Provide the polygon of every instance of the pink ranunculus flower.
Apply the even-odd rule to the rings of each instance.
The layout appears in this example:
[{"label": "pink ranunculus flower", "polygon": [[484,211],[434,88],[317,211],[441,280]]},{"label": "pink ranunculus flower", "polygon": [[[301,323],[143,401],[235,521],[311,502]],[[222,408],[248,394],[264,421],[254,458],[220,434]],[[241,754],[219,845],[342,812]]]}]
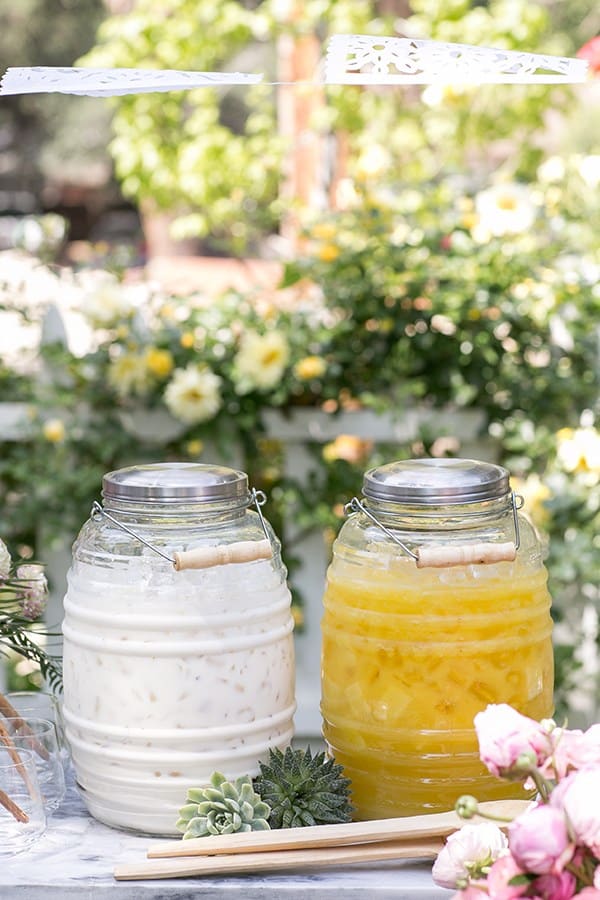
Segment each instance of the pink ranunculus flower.
[{"label": "pink ranunculus flower", "polygon": [[550,806],[563,812],[569,828],[576,842],[589,848],[596,857],[600,859],[600,768],[588,768],[573,773],[560,781],[550,796]]},{"label": "pink ranunculus flower", "polygon": [[566,820],[561,810],[553,806],[540,804],[530,808],[509,825],[509,845],[516,862],[524,871],[537,874],[559,873],[572,858],[575,847],[568,833]]},{"label": "pink ranunculus flower", "polygon": [[568,900],[575,896],[577,883],[574,875],[566,871],[564,871],[559,874],[545,874],[538,877],[532,884],[532,888],[537,895],[545,900]]},{"label": "pink ranunculus flower", "polygon": [[524,777],[524,771],[516,771],[517,761],[523,754],[529,754],[538,766],[542,765],[552,752],[552,740],[547,730],[539,723],[523,715],[507,704],[490,704],[485,710],[475,716],[474,721],[479,743],[480,757],[490,772],[497,777]]},{"label": "pink ranunculus flower", "polygon": [[586,887],[574,896],[578,898],[583,898],[583,900],[600,900],[600,889],[593,887]]},{"label": "pink ranunculus flower", "polygon": [[434,880],[438,885],[448,888],[466,888],[470,878],[481,877],[483,867],[490,866],[493,862],[506,848],[508,843],[506,837],[498,827],[489,823],[467,824],[449,836],[433,865],[432,874]]},{"label": "pink ranunculus flower", "polygon": [[487,877],[487,885],[490,897],[497,898],[500,900],[510,900],[523,896],[528,888],[528,884],[514,885],[508,883],[514,878],[525,873],[518,865],[514,858],[509,854],[501,856],[493,863]]}]

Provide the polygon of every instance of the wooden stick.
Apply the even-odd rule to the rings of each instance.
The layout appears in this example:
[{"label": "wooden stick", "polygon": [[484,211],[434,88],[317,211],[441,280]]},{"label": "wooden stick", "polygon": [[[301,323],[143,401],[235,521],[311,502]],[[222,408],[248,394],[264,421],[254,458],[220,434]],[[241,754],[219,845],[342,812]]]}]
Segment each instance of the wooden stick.
[{"label": "wooden stick", "polygon": [[8,796],[4,791],[0,790],[0,804],[4,806],[14,817],[18,821],[24,823],[28,823],[29,819],[28,815],[15,803]]},{"label": "wooden stick", "polygon": [[210,857],[195,859],[144,860],[136,864],[123,864],[115,866],[114,877],[118,880],[138,880],[209,875],[230,875],[242,873],[274,872],[289,869],[295,870],[343,865],[352,863],[407,859],[434,859],[442,848],[442,841],[431,840],[427,841],[414,840],[402,842],[386,842],[345,847],[276,851],[268,854],[243,854],[232,856]]},{"label": "wooden stick", "polygon": [[34,789],[26,769],[20,757],[17,749],[10,734],[1,721],[0,723],[0,741],[6,748],[28,790],[29,795],[34,797]]},{"label": "wooden stick", "polygon": [[[158,844],[149,848],[148,858],[165,858],[274,851],[289,849],[305,849],[391,841],[423,839],[448,835],[463,825],[464,821],[453,811],[442,813],[330,825],[323,825],[231,834],[174,841]],[[529,800],[504,800],[479,803],[482,812],[512,820],[529,806]],[[481,821],[481,817],[475,817],[473,821]]]},{"label": "wooden stick", "polygon": [[5,696],[0,692],[0,713],[6,718],[12,718],[19,719],[20,717],[18,711],[13,707]]}]

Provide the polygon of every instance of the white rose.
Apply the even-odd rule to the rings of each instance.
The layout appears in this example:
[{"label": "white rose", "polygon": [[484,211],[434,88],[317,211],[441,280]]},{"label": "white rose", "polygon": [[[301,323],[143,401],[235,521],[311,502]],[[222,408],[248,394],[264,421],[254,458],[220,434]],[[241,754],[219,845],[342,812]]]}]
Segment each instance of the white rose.
[{"label": "white rose", "polygon": [[131,394],[143,395],[151,385],[145,356],[139,353],[122,353],[111,360],[108,370],[108,381],[121,397]]},{"label": "white rose", "polygon": [[212,418],[218,411],[221,405],[220,385],[222,379],[208,369],[200,369],[190,363],[185,369],[176,369],[170,382],[165,390],[164,397],[166,405],[171,413],[180,420],[188,424],[196,424]]},{"label": "white rose", "polygon": [[493,186],[479,193],[475,198],[476,211],[479,218],[478,227],[489,232],[492,236],[502,236],[507,234],[524,232],[530,228],[534,223],[536,212],[529,189],[524,185],[512,183],[506,183]]},{"label": "white rose", "polygon": [[460,830],[450,835],[433,865],[432,874],[434,881],[440,886],[453,889],[465,887],[471,877],[479,877],[483,874],[482,869],[490,866],[508,847],[507,838],[498,827],[490,823],[464,825]]},{"label": "white rose", "polygon": [[289,346],[286,339],[281,333],[274,331],[261,335],[253,331],[249,331],[242,336],[240,347],[234,362],[234,375],[239,393],[247,393],[255,389],[262,390],[267,390],[275,386],[282,376],[289,358]]},{"label": "white rose", "polygon": [[96,326],[109,327],[132,315],[136,307],[137,291],[134,287],[121,284],[116,278],[108,277],[101,279],[93,286],[85,290],[82,300],[82,312]]}]

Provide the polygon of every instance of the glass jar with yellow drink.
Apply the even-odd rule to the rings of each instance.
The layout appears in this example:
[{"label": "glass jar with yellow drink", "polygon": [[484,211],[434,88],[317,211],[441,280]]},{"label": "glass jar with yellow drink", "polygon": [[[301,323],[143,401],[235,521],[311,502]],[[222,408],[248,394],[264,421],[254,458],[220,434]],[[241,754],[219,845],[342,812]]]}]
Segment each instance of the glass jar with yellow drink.
[{"label": "glass jar with yellow drink", "polygon": [[480,763],[472,718],[489,704],[505,702],[537,720],[552,715],[553,671],[550,606],[542,549],[533,526],[518,511],[520,500],[512,493],[506,468],[473,460],[426,459],[395,462],[365,473],[362,500],[352,499],[350,513],[335,543],[327,580],[322,628],[322,710],[325,740],[351,782],[357,819],[410,815],[452,808],[460,794],[473,794],[480,800],[519,795],[520,787],[495,780]]}]

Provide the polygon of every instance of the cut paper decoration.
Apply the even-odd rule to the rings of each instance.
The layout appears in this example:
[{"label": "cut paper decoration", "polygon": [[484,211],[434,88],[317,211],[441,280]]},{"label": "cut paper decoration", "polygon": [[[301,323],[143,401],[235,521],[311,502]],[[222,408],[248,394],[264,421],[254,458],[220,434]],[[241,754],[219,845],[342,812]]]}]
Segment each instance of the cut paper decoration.
[{"label": "cut paper decoration", "polygon": [[0,86],[0,94],[49,93],[53,92],[102,97],[141,93],[191,89],[212,86],[257,84],[263,79],[262,75],[220,72],[199,72],[187,71],[117,68],[113,69],[53,67],[23,67],[7,69]]},{"label": "cut paper decoration", "polygon": [[[329,41],[326,55],[324,79],[325,84],[396,85],[408,84],[465,83],[579,83],[586,80],[589,64],[587,60],[416,39],[359,35],[334,35]],[[282,82],[264,82],[262,74],[180,71],[176,70],[27,67],[7,69],[0,85],[0,95],[53,92],[103,97],[161,91],[182,90],[211,86],[248,85],[259,83],[274,85]],[[285,84],[317,84],[323,81],[316,72],[314,81],[285,82]]]},{"label": "cut paper decoration", "polygon": [[334,35],[329,41],[325,66],[325,81],[330,84],[394,85],[399,84],[470,83],[474,84],[493,83],[581,83],[587,79],[588,65],[586,60],[551,56],[531,53],[417,39],[360,35]]}]

